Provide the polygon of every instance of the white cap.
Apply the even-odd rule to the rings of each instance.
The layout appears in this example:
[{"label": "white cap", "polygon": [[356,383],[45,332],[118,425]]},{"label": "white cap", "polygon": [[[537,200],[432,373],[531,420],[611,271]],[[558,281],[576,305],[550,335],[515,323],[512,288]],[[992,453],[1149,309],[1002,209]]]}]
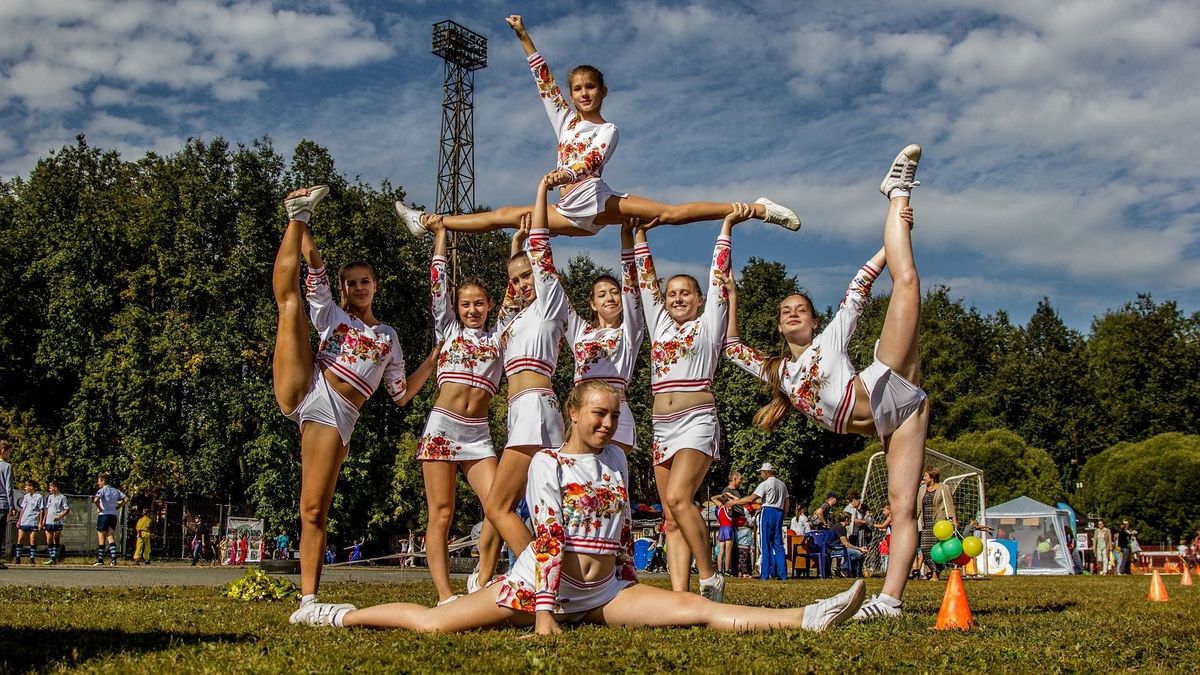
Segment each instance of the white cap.
[{"label": "white cap", "polygon": [[759,470],[761,472],[774,472],[776,471],[772,464],[768,462],[764,462],[762,466]]}]

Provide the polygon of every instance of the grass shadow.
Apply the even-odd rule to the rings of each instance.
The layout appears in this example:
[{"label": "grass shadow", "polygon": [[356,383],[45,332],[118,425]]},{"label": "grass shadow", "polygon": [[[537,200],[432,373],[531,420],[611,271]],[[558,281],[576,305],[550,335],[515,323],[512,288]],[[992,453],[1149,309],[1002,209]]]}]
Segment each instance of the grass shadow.
[{"label": "grass shadow", "polygon": [[1061,613],[1078,605],[1078,602],[1070,600],[1059,601],[1004,608],[984,608],[978,609],[972,608],[972,614],[978,616],[996,615],[994,616]]},{"label": "grass shadow", "polygon": [[0,672],[9,673],[44,672],[58,666],[80,665],[94,659],[122,653],[137,652],[147,653],[185,645],[208,643],[244,643],[257,641],[259,636],[248,633],[201,633],[170,631],[128,631],[109,629],[14,628],[3,631],[7,645],[0,653]]}]

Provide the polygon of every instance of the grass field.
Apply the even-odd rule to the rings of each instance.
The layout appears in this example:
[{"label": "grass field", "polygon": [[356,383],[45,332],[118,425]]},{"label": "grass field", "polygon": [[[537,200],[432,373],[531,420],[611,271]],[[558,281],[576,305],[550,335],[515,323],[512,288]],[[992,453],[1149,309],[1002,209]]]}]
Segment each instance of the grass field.
[{"label": "grass field", "polygon": [[[915,582],[910,586],[906,616],[898,621],[843,625],[823,634],[787,631],[765,634],[719,634],[697,629],[614,629],[580,626],[552,639],[519,639],[527,630],[505,629],[444,636],[290,626],[286,620],[295,603],[250,603],[221,597],[219,588],[141,588],[73,589],[20,586],[0,586],[0,670],[7,672],[342,672],[551,672],[584,673],[665,671],[731,673],[920,671],[960,673],[1146,670],[1184,672],[1200,670],[1200,587],[1181,588],[1178,577],[1166,577],[1170,602],[1147,602],[1148,577],[1002,578],[965,584],[978,628],[966,633],[932,631],[944,583]],[[727,601],[768,606],[799,605],[845,588],[846,581],[759,582],[733,579],[727,589]],[[339,583],[322,588],[325,599],[366,604],[398,600],[431,604],[435,597],[430,583],[395,584]],[[871,593],[878,590],[880,580],[868,580]]]}]

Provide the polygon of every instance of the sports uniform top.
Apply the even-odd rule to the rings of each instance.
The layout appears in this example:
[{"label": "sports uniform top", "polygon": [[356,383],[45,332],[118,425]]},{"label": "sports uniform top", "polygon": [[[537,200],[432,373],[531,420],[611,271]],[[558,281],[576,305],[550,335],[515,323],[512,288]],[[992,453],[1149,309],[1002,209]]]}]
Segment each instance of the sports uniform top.
[{"label": "sports uniform top", "polygon": [[526,493],[536,537],[530,544],[535,557],[534,605],[537,611],[561,611],[557,600],[563,555],[567,551],[598,555],[616,555],[618,574],[623,579],[637,579],[633,566],[631,517],[627,487],[628,466],[624,451],[613,445],[607,445],[597,454],[563,454],[554,449],[544,449],[534,455],[530,464]]},{"label": "sports uniform top", "polygon": [[721,234],[716,240],[708,281],[708,291],[703,314],[678,326],[667,311],[648,244],[638,244],[634,250],[640,292],[651,339],[651,384],[653,393],[708,391],[711,387],[728,321],[728,291],[718,279],[717,273],[729,275],[731,263],[731,237]]},{"label": "sports uniform top", "polygon": [[41,516],[45,506],[44,496],[38,492],[23,494],[18,500],[19,516],[18,527],[37,527],[41,525]]},{"label": "sports uniform top", "polygon": [[11,509],[15,504],[15,496],[13,493],[11,464],[6,461],[0,460],[0,511],[6,511]]},{"label": "sports uniform top", "polygon": [[574,383],[589,379],[600,379],[622,390],[626,388],[633,372],[644,335],[645,323],[635,273],[633,249],[621,249],[621,264],[622,324],[614,328],[598,328],[569,308],[567,319],[567,334],[575,358]]},{"label": "sports uniform top", "polygon": [[405,361],[396,331],[390,326],[382,323],[368,327],[362,320],[349,314],[334,302],[325,267],[309,269],[306,279],[306,293],[312,323],[320,338],[316,360],[365,397],[371,396],[382,380],[389,395],[396,401],[404,396],[406,389]]},{"label": "sports uniform top", "polygon": [[117,503],[128,498],[126,495],[118,489],[110,485],[106,485],[97,491],[95,496],[98,500],[98,511],[99,515],[116,515],[117,511]]},{"label": "sports uniform top", "polygon": [[451,382],[475,387],[494,395],[498,391],[501,371],[499,329],[471,328],[463,326],[451,305],[449,283],[447,275],[447,257],[439,255],[432,257],[430,272],[430,285],[435,337],[442,345],[437,364],[437,382],[439,386]]},{"label": "sports uniform top", "polygon": [[541,54],[535,52],[527,57],[543,105],[557,136],[557,168],[567,171],[572,177],[571,184],[590,178],[601,178],[603,166],[615,151],[619,134],[616,126],[610,122],[598,124],[583,119],[581,115],[568,104]]},{"label": "sports uniform top", "polygon": [[[849,357],[848,346],[875,279],[879,276],[882,269],[867,261],[854,277],[834,317],[797,359],[780,364],[780,386],[795,408],[823,426],[837,433],[844,433],[855,404],[856,395],[855,388],[856,370]],[[765,355],[735,338],[725,341],[724,354],[742,369],[763,380],[767,379],[763,369],[767,359]]]},{"label": "sports uniform top", "polygon": [[46,522],[50,524],[57,523],[62,525],[62,520],[58,520],[58,516],[70,511],[69,502],[66,495],[61,493],[55,494],[48,494],[45,499],[46,518]]},{"label": "sports uniform top", "polygon": [[566,328],[569,304],[555,268],[549,241],[549,229],[539,228],[532,230],[523,245],[533,272],[533,280],[536,290],[536,298],[504,325],[500,341],[503,357],[505,374],[510,377],[519,372],[530,370],[549,377],[553,374]]}]

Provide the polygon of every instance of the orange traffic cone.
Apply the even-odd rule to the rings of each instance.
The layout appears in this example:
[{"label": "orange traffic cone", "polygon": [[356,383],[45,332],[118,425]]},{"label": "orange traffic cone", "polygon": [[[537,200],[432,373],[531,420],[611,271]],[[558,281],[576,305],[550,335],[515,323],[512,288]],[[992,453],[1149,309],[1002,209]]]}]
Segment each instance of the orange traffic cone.
[{"label": "orange traffic cone", "polygon": [[973,619],[963,585],[961,570],[956,569],[951,571],[949,579],[935,626],[936,630],[968,630],[974,626]]},{"label": "orange traffic cone", "polygon": [[1158,571],[1155,570],[1152,577],[1148,600],[1155,602],[1164,602],[1168,601],[1168,595],[1163,581]]},{"label": "orange traffic cone", "polygon": [[1185,561],[1183,564],[1183,574],[1181,582],[1181,586],[1192,586],[1193,584],[1190,570]]}]

